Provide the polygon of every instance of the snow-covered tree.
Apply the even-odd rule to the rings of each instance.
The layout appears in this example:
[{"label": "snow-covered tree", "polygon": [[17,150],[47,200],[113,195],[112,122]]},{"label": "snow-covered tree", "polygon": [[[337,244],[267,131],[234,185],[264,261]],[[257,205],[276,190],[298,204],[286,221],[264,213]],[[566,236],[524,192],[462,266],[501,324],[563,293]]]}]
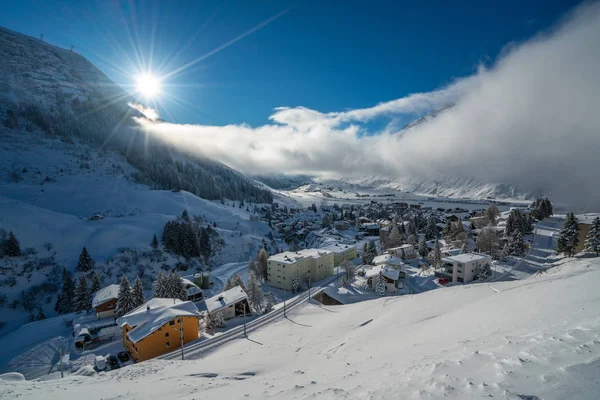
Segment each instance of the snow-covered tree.
[{"label": "snow-covered tree", "polygon": [[424,231],[425,235],[425,238],[428,240],[436,239],[439,237],[439,233],[437,225],[437,220],[433,216],[428,219],[427,224]]},{"label": "snow-covered tree", "polygon": [[439,241],[436,240],[434,246],[433,250],[430,253],[430,264],[434,266],[435,268],[439,268],[441,266],[441,262],[442,256]]},{"label": "snow-covered tree", "polygon": [[151,247],[156,250],[158,248],[159,244],[156,234],[154,234],[151,243]]},{"label": "snow-covered tree", "polygon": [[141,280],[139,276],[137,276],[132,289],[132,293],[133,301],[135,305],[135,309],[136,308],[144,304],[145,302],[144,292],[143,287]]},{"label": "snow-covered tree", "polygon": [[353,280],[354,280],[356,273],[356,266],[347,260],[340,264],[340,266],[344,271],[344,285],[350,285]]},{"label": "snow-covered tree", "polygon": [[391,248],[399,246],[402,244],[401,241],[400,232],[397,226],[394,226],[391,230],[385,242],[386,249],[387,248]]},{"label": "snow-covered tree", "polygon": [[99,275],[97,271],[94,270],[92,274],[92,282],[90,292],[92,295],[101,289],[101,280]]},{"label": "snow-covered tree", "polygon": [[567,256],[572,257],[574,254],[575,250],[579,243],[579,230],[578,221],[573,212],[567,214],[566,220],[563,227],[560,232],[559,237],[557,241],[557,252],[567,254]]},{"label": "snow-covered tree", "polygon": [[596,257],[600,255],[600,217],[596,217],[592,222],[590,229],[586,238],[584,251],[588,252],[592,252],[596,253]]},{"label": "snow-covered tree", "polygon": [[253,272],[249,272],[248,279],[246,286],[246,295],[247,293],[249,303],[253,311],[257,313],[262,313],[265,299],[260,284],[258,280]]},{"label": "snow-covered tree", "polygon": [[241,287],[244,292],[246,292],[246,286],[241,277],[237,274],[235,274],[232,278],[232,287],[238,286]]},{"label": "snow-covered tree", "polygon": [[370,241],[369,242],[367,248],[367,264],[371,264],[373,261],[373,260],[377,255],[377,250],[375,242],[372,240]]},{"label": "snow-covered tree", "polygon": [[2,246],[2,251],[4,255],[11,257],[16,257],[21,255],[21,251],[19,242],[16,237],[11,230],[7,239],[3,241]]},{"label": "snow-covered tree", "polygon": [[187,292],[184,284],[181,278],[177,273],[171,272],[165,278],[165,291],[163,297],[168,298],[179,299],[183,301],[187,301]]},{"label": "snow-covered tree", "polygon": [[267,267],[269,255],[263,246],[259,251],[258,253],[257,260],[257,277],[263,282],[267,280],[268,271],[268,267]]},{"label": "snow-covered tree", "polygon": [[94,267],[94,263],[86,248],[84,246],[81,253],[76,267],[77,271],[83,272],[87,272],[93,269]]},{"label": "snow-covered tree", "polygon": [[469,253],[469,240],[470,239],[466,238],[465,239],[463,242],[461,249],[461,254],[464,254]]},{"label": "snow-covered tree", "polygon": [[507,244],[509,253],[510,254],[517,257],[522,257],[525,253],[525,244],[523,240],[522,233],[518,230],[514,230],[509,239]]},{"label": "snow-covered tree", "polygon": [[215,316],[215,317],[211,322],[211,326],[214,328],[226,328],[227,324],[223,314],[221,313],[223,312],[218,312]]},{"label": "snow-covered tree", "polygon": [[257,267],[257,266],[253,259],[251,258],[249,261],[248,265],[248,269],[249,273],[251,270],[255,275],[259,277],[261,275],[258,270]]},{"label": "snow-covered tree", "polygon": [[87,281],[86,276],[82,275],[79,280],[76,289],[75,287],[74,298],[75,311],[80,312],[89,310],[91,307],[91,298],[88,289]]},{"label": "snow-covered tree", "polygon": [[264,311],[265,315],[266,314],[272,311],[274,303],[273,295],[271,292],[266,295],[266,305]]},{"label": "snow-covered tree", "polygon": [[133,295],[130,283],[125,275],[123,275],[119,287],[118,296],[115,313],[119,317],[120,317],[126,314],[135,308],[136,304]]},{"label": "snow-covered tree", "polygon": [[421,257],[425,257],[428,255],[429,251],[429,250],[425,237],[422,237],[419,243],[418,248],[418,252]]},{"label": "snow-covered tree", "polygon": [[496,225],[496,219],[499,217],[500,213],[496,205],[495,204],[491,204],[487,209],[485,213],[485,214],[488,219],[489,223],[493,224],[491,225]]},{"label": "snow-covered tree", "polygon": [[62,314],[69,313],[74,311],[75,285],[69,273],[65,268],[63,271],[63,275],[61,289],[58,295],[56,303],[54,309],[57,314]]},{"label": "snow-covered tree", "polygon": [[366,243],[364,243],[362,250],[362,261],[363,265],[367,265],[368,263],[368,255],[369,257],[368,244]]},{"label": "snow-covered tree", "polygon": [[499,241],[494,227],[491,224],[486,227],[482,229],[477,238],[477,247],[480,252],[490,254],[493,258],[497,258],[497,252],[499,245]]},{"label": "snow-covered tree", "polygon": [[386,294],[386,279],[382,272],[381,271],[377,279],[375,291],[378,296],[385,296]]},{"label": "snow-covered tree", "polygon": [[230,277],[228,277],[224,286],[224,291],[226,291],[231,289],[235,286],[232,281],[232,278]]},{"label": "snow-covered tree", "polygon": [[165,298],[166,290],[165,292],[166,281],[166,277],[164,276],[162,271],[159,271],[154,282],[153,283],[153,297],[156,298]]},{"label": "snow-covered tree", "polygon": [[293,275],[295,276],[292,276],[290,286],[291,284],[291,289],[292,293],[296,293],[298,291],[299,285],[299,279],[297,275]]}]

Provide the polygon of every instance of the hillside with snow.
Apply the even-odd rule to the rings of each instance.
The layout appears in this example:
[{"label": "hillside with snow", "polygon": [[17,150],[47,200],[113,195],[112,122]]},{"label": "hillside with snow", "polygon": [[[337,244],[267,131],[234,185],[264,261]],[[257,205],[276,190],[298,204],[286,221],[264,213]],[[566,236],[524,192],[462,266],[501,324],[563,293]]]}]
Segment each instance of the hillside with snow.
[{"label": "hillside with snow", "polygon": [[197,360],[177,361],[156,360],[93,376],[69,376],[63,379],[47,381],[16,381],[8,379],[0,385],[0,397],[33,399],[110,398],[126,395],[131,398],[154,398],[175,397],[183,399],[202,398],[328,398],[391,398],[418,399],[422,398],[583,399],[596,398],[599,391],[597,373],[600,360],[600,297],[595,287],[600,278],[600,262],[596,259],[560,260],[557,266],[523,281],[480,283],[445,288],[415,295],[379,299],[345,306],[324,306],[310,304],[273,324],[251,333],[249,339],[236,340]]}]

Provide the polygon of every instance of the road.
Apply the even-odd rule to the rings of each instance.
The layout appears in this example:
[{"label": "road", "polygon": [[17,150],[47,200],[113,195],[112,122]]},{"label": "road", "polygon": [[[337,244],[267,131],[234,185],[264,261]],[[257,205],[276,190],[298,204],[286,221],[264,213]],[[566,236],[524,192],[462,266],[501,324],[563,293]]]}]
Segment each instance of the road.
[{"label": "road", "polygon": [[[194,359],[207,352],[211,351],[228,342],[235,339],[244,337],[244,326],[242,325],[231,329],[216,337],[205,340],[191,342],[184,346],[184,359]],[[251,321],[246,324],[246,332],[249,333],[284,316],[284,311],[283,304],[280,303],[269,313]],[[309,299],[308,291],[286,301],[285,306],[286,314],[301,305]],[[311,297],[325,289],[325,287],[335,281],[338,274],[337,274],[319,282],[311,288],[310,293]],[[171,360],[181,358],[181,348],[169,353],[156,358]]]}]

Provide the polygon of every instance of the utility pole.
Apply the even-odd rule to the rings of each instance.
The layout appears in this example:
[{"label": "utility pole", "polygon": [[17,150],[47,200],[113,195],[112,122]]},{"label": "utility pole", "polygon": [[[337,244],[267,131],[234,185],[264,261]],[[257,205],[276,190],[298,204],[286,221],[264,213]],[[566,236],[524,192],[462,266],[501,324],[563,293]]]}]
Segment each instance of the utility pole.
[{"label": "utility pole", "polygon": [[180,333],[181,351],[181,359],[184,360],[184,349],[183,330],[182,321],[182,317],[179,318],[180,329]]},{"label": "utility pole", "polygon": [[285,288],[283,288],[284,294],[283,309],[284,313],[284,317],[287,318],[286,311],[286,296],[287,296]]},{"label": "utility pole", "polygon": [[244,335],[247,339],[246,323],[246,304],[243,304],[244,308]]},{"label": "utility pole", "polygon": [[60,348],[59,351],[59,355],[60,357],[59,362],[59,366],[61,374],[61,378],[64,378],[63,366],[62,355],[62,348]]}]

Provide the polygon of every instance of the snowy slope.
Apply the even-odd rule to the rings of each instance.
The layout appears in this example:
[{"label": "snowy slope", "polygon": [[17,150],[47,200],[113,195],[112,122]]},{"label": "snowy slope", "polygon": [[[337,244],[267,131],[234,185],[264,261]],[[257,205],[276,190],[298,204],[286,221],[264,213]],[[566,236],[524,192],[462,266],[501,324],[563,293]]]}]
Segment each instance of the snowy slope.
[{"label": "snowy slope", "polygon": [[48,382],[8,382],[0,386],[0,397],[41,398],[154,398],[175,397],[183,399],[202,398],[374,398],[420,398],[585,399],[597,398],[600,388],[597,377],[600,360],[600,296],[596,288],[600,275],[600,261],[596,259],[566,262],[550,271],[523,281],[457,286],[416,295],[380,299],[346,306],[330,307],[307,306],[287,319],[251,334],[250,340],[238,340],[197,361],[151,361],[94,377],[72,377]]}]

